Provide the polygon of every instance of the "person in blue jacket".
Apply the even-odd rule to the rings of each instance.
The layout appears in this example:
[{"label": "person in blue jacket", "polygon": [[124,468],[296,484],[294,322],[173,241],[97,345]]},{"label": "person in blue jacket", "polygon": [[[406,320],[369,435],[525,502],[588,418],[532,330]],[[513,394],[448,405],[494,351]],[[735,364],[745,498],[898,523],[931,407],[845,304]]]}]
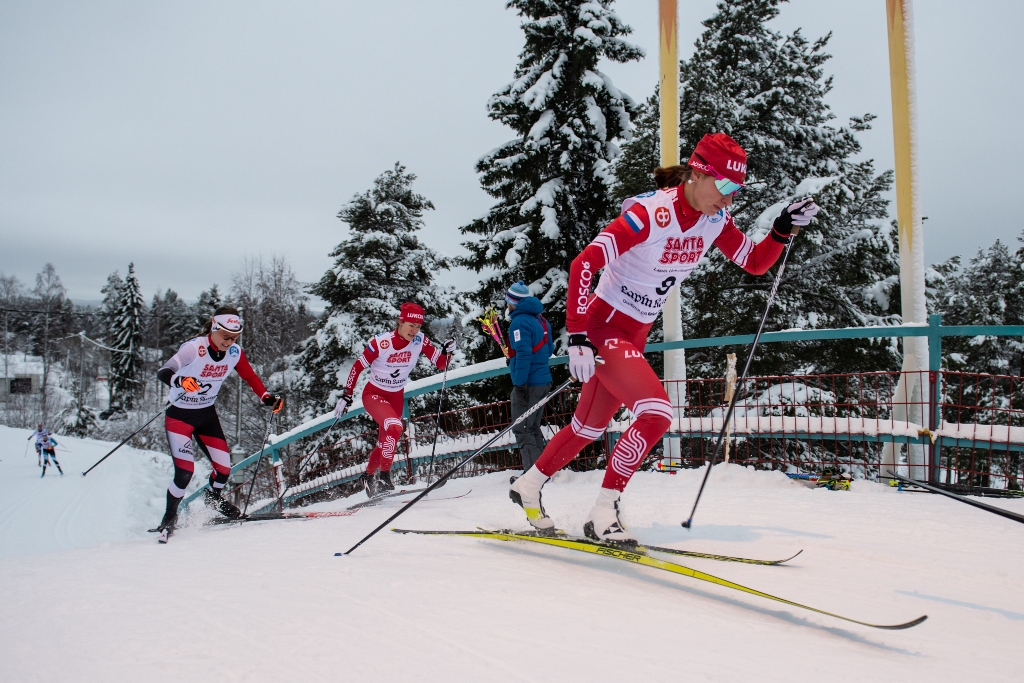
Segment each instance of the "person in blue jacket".
[{"label": "person in blue jacket", "polygon": [[41,448],[42,468],[41,478],[45,476],[47,466],[50,459],[57,468],[61,476],[63,476],[63,472],[57,459],[55,453],[55,447],[60,444],[49,434],[47,443],[43,444]]},{"label": "person in blue jacket", "polygon": [[[514,387],[511,396],[511,412],[513,421],[542,399],[550,390],[552,378],[549,366],[549,359],[554,350],[550,326],[542,314],[543,306],[539,299],[530,295],[529,288],[520,280],[510,287],[505,298],[510,310],[511,320],[508,334],[510,351],[509,366]],[[524,472],[529,470],[543,451],[546,444],[541,428],[542,410],[538,410],[513,430],[520,453]]]}]

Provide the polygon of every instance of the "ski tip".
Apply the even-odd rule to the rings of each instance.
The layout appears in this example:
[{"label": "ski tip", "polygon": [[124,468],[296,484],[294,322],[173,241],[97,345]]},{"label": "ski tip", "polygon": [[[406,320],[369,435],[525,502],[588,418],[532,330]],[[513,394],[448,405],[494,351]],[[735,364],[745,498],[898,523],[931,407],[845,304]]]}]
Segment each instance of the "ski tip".
[{"label": "ski tip", "polygon": [[887,630],[902,630],[914,627],[922,623],[928,618],[926,614],[908,622],[902,624],[892,625],[886,625],[876,626],[876,628]]},{"label": "ski tip", "polygon": [[788,562],[792,560],[801,554],[802,554],[803,550],[804,549],[800,549],[792,556],[786,559],[781,561],[780,564],[783,563]]}]

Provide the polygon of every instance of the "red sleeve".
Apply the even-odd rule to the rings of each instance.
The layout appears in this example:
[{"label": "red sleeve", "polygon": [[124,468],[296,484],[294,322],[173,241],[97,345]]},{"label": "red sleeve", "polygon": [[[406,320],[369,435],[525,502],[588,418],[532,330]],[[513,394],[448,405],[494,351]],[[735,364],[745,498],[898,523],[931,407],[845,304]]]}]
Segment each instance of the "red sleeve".
[{"label": "red sleeve", "polygon": [[345,393],[350,394],[354,393],[355,386],[359,376],[363,370],[369,367],[372,363],[378,357],[380,352],[377,343],[376,338],[372,338],[369,342],[361,355],[355,361],[351,369],[345,385]]},{"label": "red sleeve", "polygon": [[262,399],[267,393],[266,388],[249,363],[243,349],[235,368],[236,372],[249,385],[256,395]]},{"label": "red sleeve", "polygon": [[567,305],[567,330],[569,334],[586,333],[586,313],[589,302],[591,285],[595,273],[609,264],[619,256],[638,244],[643,243],[650,235],[650,219],[646,208],[638,203],[634,203],[609,225],[573,260],[569,272]]},{"label": "red sleeve", "polygon": [[714,243],[727,257],[750,274],[757,275],[762,275],[777,261],[782,252],[784,244],[776,240],[774,232],[755,245],[752,240],[736,227],[730,215],[725,226]]},{"label": "red sleeve", "polygon": [[434,346],[427,337],[424,336],[422,346],[422,352],[438,369],[443,370],[447,367],[448,361],[448,356],[443,353],[439,348]]}]

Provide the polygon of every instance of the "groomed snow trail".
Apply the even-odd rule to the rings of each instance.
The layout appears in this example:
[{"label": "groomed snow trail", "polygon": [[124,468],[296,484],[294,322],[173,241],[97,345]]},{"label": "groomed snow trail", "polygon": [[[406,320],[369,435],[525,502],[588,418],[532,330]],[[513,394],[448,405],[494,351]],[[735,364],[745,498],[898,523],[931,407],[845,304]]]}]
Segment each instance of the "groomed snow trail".
[{"label": "groomed snow trail", "polygon": [[54,435],[59,444],[55,454],[64,472],[63,477],[52,464],[43,479],[33,444],[26,440],[31,431],[0,426],[0,558],[92,546],[140,537],[161,518],[165,505],[164,492],[172,475],[171,458],[167,455],[124,446],[83,479],[81,473],[116,445],[108,442]]},{"label": "groomed snow trail", "polygon": [[[336,557],[397,508],[399,500],[346,517],[205,527],[198,523],[210,514],[196,507],[192,522],[161,547],[152,536],[97,547],[0,559],[0,657],[8,680],[159,681],[657,681],[1007,681],[1019,679],[1019,644],[1024,633],[1024,527],[938,496],[902,492],[858,480],[850,492],[815,491],[777,474],[719,465],[711,477],[691,532],[681,528],[703,472],[638,473],[623,498],[623,520],[643,541],[724,554],[777,558],[805,550],[790,566],[761,567],[675,557],[685,565],[812,606],[879,623],[896,623],[927,613],[929,621],[909,631],[883,633],[719,587],[610,559],[555,548],[464,538],[402,536],[384,531],[348,557]],[[444,498],[473,488],[471,495],[453,500],[425,500],[395,521],[398,527],[425,529],[525,526],[521,511],[507,499],[508,472],[451,482],[437,494]],[[545,506],[561,528],[579,534],[603,473],[566,473],[545,486]],[[337,510],[360,500],[362,495],[314,507]],[[1024,500],[995,502],[1024,513]]]}]

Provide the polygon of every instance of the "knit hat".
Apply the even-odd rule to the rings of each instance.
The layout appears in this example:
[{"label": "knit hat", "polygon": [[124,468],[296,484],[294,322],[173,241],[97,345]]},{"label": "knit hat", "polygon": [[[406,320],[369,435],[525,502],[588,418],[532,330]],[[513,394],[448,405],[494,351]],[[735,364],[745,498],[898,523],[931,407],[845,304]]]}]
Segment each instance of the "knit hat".
[{"label": "knit hat", "polygon": [[688,162],[690,166],[703,173],[714,176],[720,176],[743,186],[747,170],[747,154],[738,143],[725,133],[705,134],[696,147]]},{"label": "knit hat", "polygon": [[424,309],[420,306],[411,302],[401,304],[399,320],[403,322],[409,322],[422,325],[424,322]]},{"label": "knit hat", "polygon": [[525,285],[524,281],[520,280],[511,286],[508,290],[505,296],[505,301],[511,305],[517,305],[524,298],[531,296],[529,288]]}]

